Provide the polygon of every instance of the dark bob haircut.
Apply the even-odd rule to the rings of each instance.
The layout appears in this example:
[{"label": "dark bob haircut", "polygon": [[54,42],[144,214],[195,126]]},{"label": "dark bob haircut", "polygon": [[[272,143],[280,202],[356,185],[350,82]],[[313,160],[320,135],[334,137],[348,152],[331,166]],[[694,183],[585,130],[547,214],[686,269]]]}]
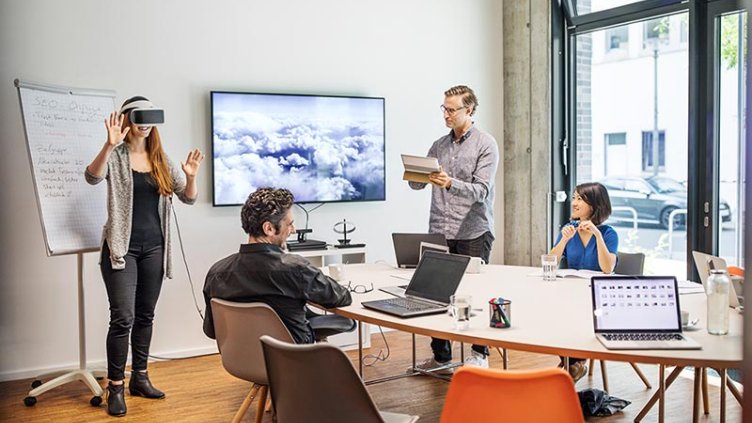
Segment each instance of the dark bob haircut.
[{"label": "dark bob haircut", "polygon": [[602,184],[595,182],[588,183],[584,183],[576,186],[575,191],[592,209],[592,213],[590,220],[596,225],[600,225],[609,218],[612,212],[612,208],[609,195],[607,189]]}]

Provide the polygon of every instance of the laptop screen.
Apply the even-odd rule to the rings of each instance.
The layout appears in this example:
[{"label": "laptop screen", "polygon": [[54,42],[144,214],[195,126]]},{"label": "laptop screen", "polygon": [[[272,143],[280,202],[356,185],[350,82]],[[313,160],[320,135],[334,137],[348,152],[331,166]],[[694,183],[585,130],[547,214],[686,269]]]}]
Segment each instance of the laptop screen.
[{"label": "laptop screen", "polygon": [[592,290],[593,313],[595,332],[677,332],[681,330],[680,312],[677,281],[674,276],[629,276],[625,277],[613,276],[611,277],[595,277],[591,278]]},{"label": "laptop screen", "polygon": [[413,233],[393,233],[392,236],[396,259],[398,267],[416,267],[420,259],[420,246],[421,242],[439,245],[446,246],[446,240],[443,234]]},{"label": "laptop screen", "polygon": [[450,296],[454,294],[463,276],[471,257],[430,251],[426,251],[423,256],[407,288],[405,294],[424,298],[443,303],[448,304],[450,300]]}]

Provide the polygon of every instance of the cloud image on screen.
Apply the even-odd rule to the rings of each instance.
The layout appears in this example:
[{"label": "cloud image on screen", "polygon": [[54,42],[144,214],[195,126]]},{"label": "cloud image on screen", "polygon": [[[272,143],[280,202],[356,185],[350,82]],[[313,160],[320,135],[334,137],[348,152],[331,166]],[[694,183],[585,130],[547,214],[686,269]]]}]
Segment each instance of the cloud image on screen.
[{"label": "cloud image on screen", "polygon": [[287,188],[294,194],[296,203],[385,200],[385,171],[384,98],[212,92],[212,129],[214,205],[242,205],[250,193],[261,187]]}]

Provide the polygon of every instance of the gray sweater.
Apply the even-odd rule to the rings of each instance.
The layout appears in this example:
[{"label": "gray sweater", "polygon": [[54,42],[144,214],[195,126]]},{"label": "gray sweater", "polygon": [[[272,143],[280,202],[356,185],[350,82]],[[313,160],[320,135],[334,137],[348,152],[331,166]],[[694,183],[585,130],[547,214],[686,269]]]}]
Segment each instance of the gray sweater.
[{"label": "gray sweater", "polygon": [[[128,251],[131,232],[133,204],[133,181],[127,144],[122,143],[110,154],[104,176],[94,175],[85,169],[85,178],[88,183],[94,185],[106,179],[108,188],[107,199],[108,218],[103,229],[103,240],[109,246],[112,269],[125,269],[125,256]],[[160,196],[158,211],[164,240],[164,266],[165,272],[163,277],[172,278],[170,219],[172,207],[172,197]],[[180,169],[174,167],[168,158],[168,164],[173,183],[173,191],[184,204],[192,204],[196,201],[185,196],[186,184],[181,173]]]}]

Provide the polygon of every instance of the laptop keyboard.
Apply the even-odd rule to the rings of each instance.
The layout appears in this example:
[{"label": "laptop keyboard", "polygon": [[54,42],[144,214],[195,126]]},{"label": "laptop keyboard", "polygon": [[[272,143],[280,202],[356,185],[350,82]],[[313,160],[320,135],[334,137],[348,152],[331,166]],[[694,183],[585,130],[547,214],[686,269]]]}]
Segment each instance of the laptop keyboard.
[{"label": "laptop keyboard", "polygon": [[676,333],[624,333],[620,334],[602,334],[603,338],[610,341],[683,341],[684,337],[680,334]]},{"label": "laptop keyboard", "polygon": [[382,300],[386,304],[401,307],[410,311],[419,311],[423,310],[432,309],[436,306],[427,303],[423,303],[399,297]]}]

